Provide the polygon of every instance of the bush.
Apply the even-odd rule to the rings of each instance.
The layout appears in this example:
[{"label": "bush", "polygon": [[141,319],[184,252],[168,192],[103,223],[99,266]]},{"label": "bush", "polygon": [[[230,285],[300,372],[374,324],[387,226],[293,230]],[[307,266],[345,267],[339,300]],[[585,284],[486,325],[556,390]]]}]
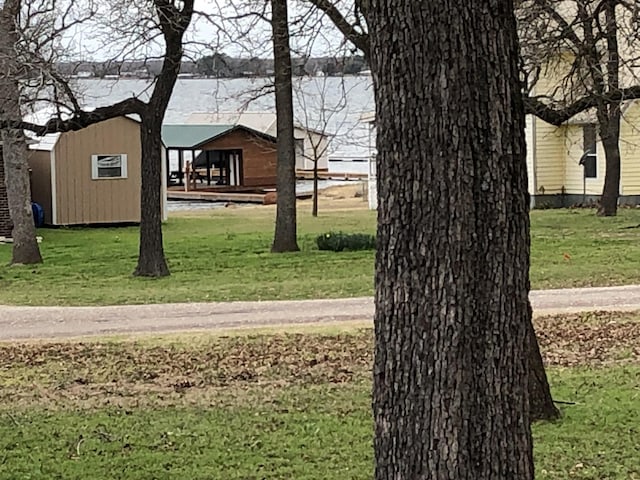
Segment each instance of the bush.
[{"label": "bush", "polygon": [[376,240],[374,235],[364,234],[354,234],[339,232],[328,232],[317,237],[316,241],[317,245],[320,250],[326,250],[338,252],[346,250],[371,250],[376,248]]}]

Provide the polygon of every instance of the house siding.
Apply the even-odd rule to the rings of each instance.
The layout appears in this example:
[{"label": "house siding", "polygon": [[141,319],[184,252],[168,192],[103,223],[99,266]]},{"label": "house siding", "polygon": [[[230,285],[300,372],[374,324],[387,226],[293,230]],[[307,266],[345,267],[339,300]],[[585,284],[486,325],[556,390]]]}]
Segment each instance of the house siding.
[{"label": "house siding", "polygon": [[[296,168],[300,170],[313,170],[315,157],[317,154],[318,168],[320,170],[328,170],[328,143],[329,141],[327,137],[314,132],[296,129],[296,138],[304,140],[304,151],[303,155],[296,154]],[[314,150],[314,145],[317,147]]]},{"label": "house siding", "polygon": [[579,125],[571,125],[566,127],[568,152],[565,165],[566,193],[570,194],[585,195],[601,195],[604,184],[604,178],[606,171],[606,163],[604,150],[599,138],[597,136],[596,151],[597,155],[596,159],[597,175],[595,178],[584,178],[584,167],[579,164],[581,158],[584,153],[583,136],[583,126]]},{"label": "house siding", "polygon": [[564,167],[567,150],[565,131],[564,127],[559,128],[535,118],[535,149],[537,171],[535,171],[537,192],[531,192],[529,193],[552,194],[562,193],[565,183],[565,171]]},{"label": "house siding", "polygon": [[238,129],[199,147],[199,150],[242,150],[243,174],[243,186],[259,187],[268,186],[274,186],[276,183],[276,172],[277,158],[276,143],[269,141],[242,129]]},{"label": "house siding", "polygon": [[[56,169],[55,173],[57,224],[61,225],[140,222],[141,152],[139,124],[125,117],[120,117],[96,124],[76,132],[69,132],[62,135],[55,147]],[[91,157],[97,154],[127,154],[127,178],[92,180]]]},{"label": "house siding", "polygon": [[32,200],[37,203],[43,208],[45,224],[49,225],[53,224],[52,213],[51,171],[51,152],[45,151],[31,151],[28,162],[31,170],[31,184]]},{"label": "house siding", "polygon": [[635,101],[625,110],[621,124],[621,139],[620,143],[621,155],[621,194],[625,196],[632,195],[640,195],[640,101]]}]

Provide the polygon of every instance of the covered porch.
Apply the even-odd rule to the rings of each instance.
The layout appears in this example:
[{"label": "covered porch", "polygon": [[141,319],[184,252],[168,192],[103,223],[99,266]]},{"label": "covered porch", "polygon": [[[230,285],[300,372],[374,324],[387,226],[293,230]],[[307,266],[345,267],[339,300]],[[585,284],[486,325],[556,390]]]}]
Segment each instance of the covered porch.
[{"label": "covered porch", "polygon": [[250,187],[273,188],[276,183],[276,174],[277,152],[275,138],[241,125],[203,125],[181,124],[179,125],[164,125],[162,135],[166,150],[167,184],[174,189],[193,190],[210,190],[243,191]]}]

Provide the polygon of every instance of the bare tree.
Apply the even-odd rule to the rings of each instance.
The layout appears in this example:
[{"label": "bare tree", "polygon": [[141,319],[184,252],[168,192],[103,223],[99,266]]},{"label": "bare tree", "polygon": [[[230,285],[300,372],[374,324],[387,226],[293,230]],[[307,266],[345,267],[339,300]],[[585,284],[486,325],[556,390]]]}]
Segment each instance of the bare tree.
[{"label": "bare tree", "polygon": [[60,79],[59,85],[68,100],[63,106],[54,98],[57,114],[44,125],[9,119],[0,119],[0,128],[29,129],[37,135],[43,135],[47,133],[77,130],[108,119],[129,114],[139,115],[141,119],[142,169],[140,242],[138,263],[134,275],[156,277],[169,275],[163,248],[161,207],[162,183],[161,173],[163,148],[161,138],[161,126],[180,68],[184,52],[184,36],[193,16],[193,0],[174,1],[170,0],[140,0],[134,3],[128,2],[104,4],[100,17],[106,20],[101,26],[116,43],[112,48],[119,55],[135,54],[139,49],[160,44],[163,50],[161,71],[154,80],[147,102],[135,97],[89,111],[83,110],[80,100],[69,83]]},{"label": "bare tree", "polygon": [[347,118],[349,113],[347,100],[349,93],[355,86],[347,88],[342,78],[336,90],[334,82],[330,84],[327,76],[320,77],[301,78],[294,89],[298,106],[296,120],[304,136],[303,143],[298,149],[297,153],[313,164],[313,193],[312,216],[317,217],[318,213],[318,198],[319,162],[328,155],[331,142],[338,135],[347,136],[355,125],[348,125]]},{"label": "bare tree", "polygon": [[[66,90],[54,63],[61,58],[60,36],[79,22],[92,15],[92,3],[87,1],[81,9],[69,4],[61,8],[54,0],[6,0],[0,9],[0,120],[7,122],[21,122],[25,108],[41,100],[40,93],[48,96],[54,105],[59,105],[66,98]],[[32,264],[43,262],[38,246],[31,205],[31,199],[27,144],[23,131],[18,128],[2,128],[6,189],[13,227],[13,244],[12,263]]]},{"label": "bare tree", "polygon": [[[7,197],[13,228],[12,235],[13,241],[12,264],[33,264],[42,262],[42,257],[39,250],[31,204],[30,180],[27,159],[27,145],[23,130],[6,128],[1,131],[2,149],[2,161],[4,161],[4,168]],[[20,0],[6,0],[0,11],[0,83],[0,119],[18,121],[22,120],[20,101],[20,86],[19,81],[23,69],[16,47],[19,41],[18,26],[21,5]]]},{"label": "bare tree", "polygon": [[277,170],[277,206],[275,232],[272,248],[272,252],[290,252],[299,250],[297,242],[295,154],[291,55],[290,51],[287,0],[271,0],[274,60],[275,80],[275,96],[277,119],[277,149],[278,153]]},{"label": "bare tree", "polygon": [[637,13],[640,5],[638,1],[612,0],[523,0],[517,10],[519,19],[521,48],[528,89],[556,109],[587,99],[593,99],[593,108],[606,158],[606,173],[598,214],[604,216],[616,215],[620,186],[620,172],[621,158],[619,145],[620,133],[621,107],[624,101],[635,96],[634,89],[640,89],[640,80],[637,75],[637,64],[640,57],[637,33]]}]

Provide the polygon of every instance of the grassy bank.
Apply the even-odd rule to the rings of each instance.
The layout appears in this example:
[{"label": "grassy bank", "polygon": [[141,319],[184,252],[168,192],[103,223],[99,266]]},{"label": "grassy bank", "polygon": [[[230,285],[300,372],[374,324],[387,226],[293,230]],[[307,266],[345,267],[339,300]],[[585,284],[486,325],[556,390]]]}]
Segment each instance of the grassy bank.
[{"label": "grassy bank", "polygon": [[[166,252],[172,273],[171,277],[159,280],[138,279],[130,276],[136,265],[138,228],[97,228],[45,229],[40,231],[45,264],[33,267],[6,267],[10,257],[10,246],[0,245],[0,304],[68,305],[81,304],[85,305],[198,301],[324,298],[372,295],[374,252],[351,252],[333,253],[317,251],[314,240],[318,234],[330,230],[373,233],[375,229],[375,213],[365,210],[329,211],[314,219],[305,212],[300,213],[299,234],[301,253],[273,255],[269,253],[273,232],[273,208],[226,209],[190,216],[180,216],[169,219],[164,229]],[[640,224],[640,211],[625,209],[615,218],[599,219],[589,210],[553,210],[532,212],[532,288],[543,288],[627,284],[640,282],[640,249],[636,248],[640,235],[640,229],[625,228]]]},{"label": "grassy bank", "polygon": [[[208,335],[54,343],[0,344],[0,479],[28,478],[109,479],[187,478],[192,479],[371,479],[372,469],[372,422],[370,412],[370,368],[372,357],[372,331],[362,329],[213,337]],[[637,314],[609,314],[544,318],[536,322],[555,398],[574,404],[561,405],[564,417],[560,422],[536,424],[534,428],[537,479],[628,480],[640,477],[640,417],[638,389],[640,382],[640,324]]]}]

